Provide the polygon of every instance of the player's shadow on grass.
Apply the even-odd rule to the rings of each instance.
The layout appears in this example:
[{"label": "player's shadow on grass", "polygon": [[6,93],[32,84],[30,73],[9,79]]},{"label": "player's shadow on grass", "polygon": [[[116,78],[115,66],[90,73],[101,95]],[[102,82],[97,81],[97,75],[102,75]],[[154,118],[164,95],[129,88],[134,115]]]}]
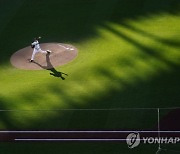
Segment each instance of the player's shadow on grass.
[{"label": "player's shadow on grass", "polygon": [[43,66],[37,62],[35,61],[33,62],[42,68],[47,70],[51,71],[50,75],[53,75],[51,76],[62,78],[60,79],[65,80],[65,77],[63,77],[63,74],[67,76],[68,76],[68,74],[61,72],[57,71],[53,66],[50,60],[50,54],[46,54],[46,58],[47,66]]}]

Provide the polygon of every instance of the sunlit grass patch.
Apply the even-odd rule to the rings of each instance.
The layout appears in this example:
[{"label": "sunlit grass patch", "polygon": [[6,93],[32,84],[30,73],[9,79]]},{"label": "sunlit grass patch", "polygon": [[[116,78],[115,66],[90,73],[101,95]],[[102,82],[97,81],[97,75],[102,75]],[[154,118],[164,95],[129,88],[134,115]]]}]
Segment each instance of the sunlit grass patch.
[{"label": "sunlit grass patch", "polygon": [[[36,71],[18,70],[9,65],[0,67],[1,74],[0,78],[1,82],[0,96],[2,99],[1,109],[24,110],[29,110],[48,109],[50,110],[66,108],[85,108],[88,106],[97,107],[96,100],[100,100],[104,97],[108,96],[111,91],[122,92],[130,86],[138,84],[140,82],[148,82],[157,76],[159,76],[164,72],[170,72],[173,65],[179,65],[180,60],[179,47],[177,44],[179,38],[177,34],[180,30],[178,24],[180,22],[179,17],[165,13],[161,13],[142,17],[135,20],[128,20],[123,23],[105,22],[95,28],[97,35],[96,37],[77,43],[71,42],[78,48],[79,53],[77,58],[69,64],[55,68],[59,71],[67,73],[66,79],[55,78],[49,75],[50,71],[46,70]],[[14,125],[27,125],[32,122],[40,120],[43,116],[42,112],[35,113],[31,112],[20,118],[15,112],[8,115],[10,120],[14,121]],[[1,128],[6,128],[6,123],[0,122]],[[123,102],[119,104],[113,103],[112,107],[121,106]],[[47,113],[47,116],[52,117],[58,115]],[[121,98],[115,97],[117,102]],[[108,107],[111,107],[110,101]],[[17,119],[22,119],[22,121],[18,121]],[[143,106],[149,105],[148,103]]]}]

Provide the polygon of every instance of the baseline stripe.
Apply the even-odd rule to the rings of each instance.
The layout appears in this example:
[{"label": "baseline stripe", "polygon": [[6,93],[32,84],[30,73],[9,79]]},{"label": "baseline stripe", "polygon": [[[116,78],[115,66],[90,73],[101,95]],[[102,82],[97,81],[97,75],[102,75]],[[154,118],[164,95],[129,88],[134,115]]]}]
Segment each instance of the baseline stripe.
[{"label": "baseline stripe", "polygon": [[16,141],[126,141],[126,139],[13,139]]}]

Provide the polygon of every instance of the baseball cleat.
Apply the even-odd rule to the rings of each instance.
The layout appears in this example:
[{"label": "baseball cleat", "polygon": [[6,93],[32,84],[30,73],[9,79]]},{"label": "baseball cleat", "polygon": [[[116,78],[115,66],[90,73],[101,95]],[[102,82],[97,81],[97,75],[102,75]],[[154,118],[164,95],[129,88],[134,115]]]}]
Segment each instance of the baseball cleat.
[{"label": "baseball cleat", "polygon": [[30,62],[34,62],[34,60],[30,60]]},{"label": "baseball cleat", "polygon": [[47,54],[50,54],[52,52],[49,50],[47,50]]}]

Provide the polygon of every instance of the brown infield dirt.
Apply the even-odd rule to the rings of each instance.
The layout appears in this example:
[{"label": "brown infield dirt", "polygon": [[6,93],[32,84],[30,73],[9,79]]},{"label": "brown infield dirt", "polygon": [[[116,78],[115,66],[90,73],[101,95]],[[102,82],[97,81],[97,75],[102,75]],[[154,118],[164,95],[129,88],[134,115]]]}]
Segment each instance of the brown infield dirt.
[{"label": "brown infield dirt", "polygon": [[56,43],[43,43],[41,44],[40,45],[41,49],[47,51],[45,50],[49,50],[52,52],[49,54],[44,54],[39,52],[35,55],[34,62],[30,62],[31,57],[33,52],[33,50],[30,46],[19,50],[12,55],[10,59],[11,64],[15,67],[20,69],[29,70],[34,70],[49,69],[66,64],[68,63],[77,57],[78,51],[74,46],[68,44]]}]

